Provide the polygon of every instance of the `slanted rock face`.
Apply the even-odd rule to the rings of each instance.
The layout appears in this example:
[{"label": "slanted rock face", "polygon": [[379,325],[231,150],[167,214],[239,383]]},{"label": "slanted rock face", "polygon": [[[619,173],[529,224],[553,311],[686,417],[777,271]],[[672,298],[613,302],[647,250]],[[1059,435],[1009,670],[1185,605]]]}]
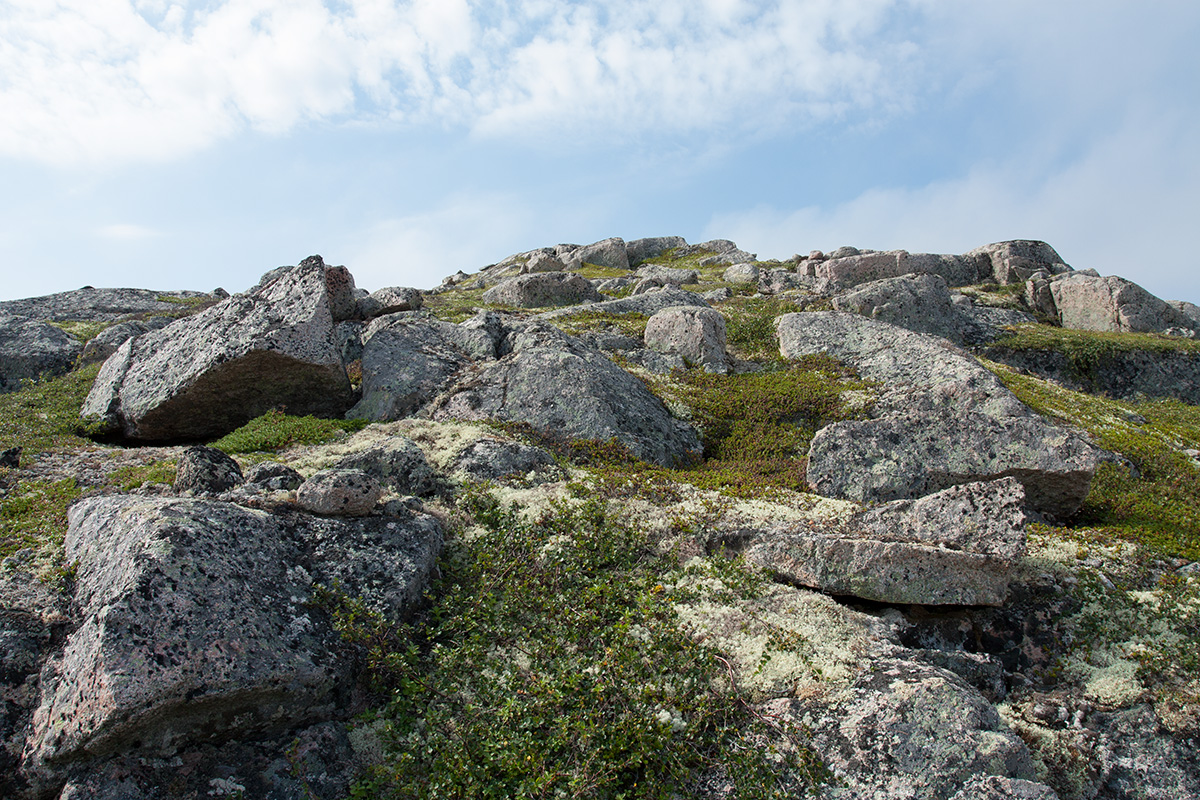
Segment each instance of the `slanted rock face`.
[{"label": "slanted rock face", "polygon": [[635,266],[645,260],[656,257],[665,253],[669,250],[686,246],[688,242],[682,237],[674,236],[637,239],[626,243],[626,252],[629,265]]},{"label": "slanted rock face", "polygon": [[665,405],[638,380],[595,350],[547,325],[535,323],[513,337],[512,353],[482,369],[430,407],[434,418],[475,420],[493,418],[525,422],[552,435],[605,441],[616,438],[641,459],[663,465],[674,465],[699,452],[699,440],[693,428],[672,417]]},{"label": "slanted rock face", "polygon": [[1074,513],[1085,499],[1100,453],[1079,434],[1051,424],[1023,404],[973,358],[947,341],[837,311],[785,315],[776,322],[783,356],[791,358],[823,351],[856,369],[863,378],[878,382],[882,391],[872,419],[834,423],[818,432],[811,443],[807,480],[819,494],[868,502],[918,497],[960,484],[1011,476],[1023,483],[1031,507],[1064,519]]},{"label": "slanted rock face", "polygon": [[83,348],[80,342],[59,328],[40,321],[0,314],[0,392],[16,391],[27,381],[43,375],[54,376],[63,374],[69,371]]},{"label": "slanted rock face", "polygon": [[1052,281],[1050,288],[1062,327],[1081,330],[1125,332],[1160,332],[1173,327],[1200,329],[1200,325],[1183,311],[1154,296],[1138,285],[1117,276],[1099,277],[1077,273]]},{"label": "slanted rock face", "polygon": [[65,545],[67,559],[78,564],[75,599],[83,619],[46,675],[28,750],[39,770],[52,774],[78,760],[119,752],[169,754],[184,744],[219,742],[271,728],[292,726],[337,716],[354,682],[349,661],[342,656],[338,636],[327,617],[312,605],[313,584],[338,585],[390,619],[398,618],[417,601],[433,570],[443,537],[439,524],[424,514],[401,520],[381,516],[365,520],[323,519],[300,514],[270,515],[215,501],[112,496],[87,498],[72,507]]},{"label": "slanted rock face", "polygon": [[728,358],[726,350],[726,324],[723,315],[714,309],[685,306],[668,308],[657,312],[648,320],[644,336],[646,346],[659,352],[679,355],[688,363],[722,371],[727,368]]},{"label": "slanted rock face", "polygon": [[605,299],[589,281],[574,273],[558,272],[543,272],[521,275],[506,279],[485,292],[482,297],[484,302],[521,308],[538,308],[552,306],[572,305],[585,302],[597,302]]},{"label": "slanted rock face", "polygon": [[984,339],[984,329],[972,320],[954,303],[945,278],[939,275],[923,274],[884,279],[857,286],[854,290],[833,298],[833,306],[838,311],[852,312],[913,331],[944,337],[959,344]]},{"label": "slanted rock face", "polygon": [[110,430],[131,439],[158,440],[213,437],[225,433],[273,408],[286,407],[290,413],[341,416],[352,402],[352,392],[335,339],[334,326],[342,314],[354,313],[353,281],[343,267],[326,268],[318,255],[297,266],[272,270],[250,293],[234,296],[210,308],[161,329],[125,342],[105,363],[82,410],[83,418],[105,424]]},{"label": "slanted rock face", "polygon": [[579,269],[583,264],[588,263],[603,267],[615,269],[630,269],[630,264],[625,242],[622,238],[614,237],[572,250],[562,258],[564,263],[569,269]]}]

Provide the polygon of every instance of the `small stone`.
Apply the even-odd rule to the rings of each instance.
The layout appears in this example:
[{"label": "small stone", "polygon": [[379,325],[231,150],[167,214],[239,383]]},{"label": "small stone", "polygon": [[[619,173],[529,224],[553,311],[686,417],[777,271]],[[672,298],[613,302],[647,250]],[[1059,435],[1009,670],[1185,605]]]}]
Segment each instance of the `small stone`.
[{"label": "small stone", "polygon": [[216,494],[233,488],[244,481],[244,476],[237,462],[223,452],[210,447],[194,446],[184,451],[178,462],[177,473],[173,488],[178,493],[191,492],[195,494]]},{"label": "small stone", "polygon": [[304,482],[297,491],[297,501],[301,508],[316,514],[327,516],[363,516],[371,512],[382,495],[383,489],[377,480],[361,470],[353,469],[332,469],[318,472]]}]

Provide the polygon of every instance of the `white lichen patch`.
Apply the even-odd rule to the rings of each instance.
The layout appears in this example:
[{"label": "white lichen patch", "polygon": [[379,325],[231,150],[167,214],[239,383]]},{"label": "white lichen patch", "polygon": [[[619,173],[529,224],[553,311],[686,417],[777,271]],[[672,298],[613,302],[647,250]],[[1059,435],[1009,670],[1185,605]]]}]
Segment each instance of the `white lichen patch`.
[{"label": "white lichen patch", "polygon": [[347,438],[318,445],[293,447],[280,454],[281,460],[307,477],[320,470],[329,468],[347,456],[364,451],[389,438],[398,436],[408,438],[418,445],[433,468],[444,472],[464,448],[484,437],[497,437],[496,432],[483,425],[459,422],[438,422],[416,419],[407,419],[393,422],[372,424]]}]

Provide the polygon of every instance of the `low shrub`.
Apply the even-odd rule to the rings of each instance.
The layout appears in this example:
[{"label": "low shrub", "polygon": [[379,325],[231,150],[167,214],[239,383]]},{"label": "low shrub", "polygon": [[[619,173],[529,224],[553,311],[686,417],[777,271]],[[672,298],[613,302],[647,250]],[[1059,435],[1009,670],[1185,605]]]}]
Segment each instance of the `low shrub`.
[{"label": "low shrub", "polygon": [[365,420],[324,419],[311,416],[293,416],[277,410],[272,410],[256,418],[211,444],[211,446],[228,454],[275,451],[294,445],[320,444],[363,429],[369,423]]}]

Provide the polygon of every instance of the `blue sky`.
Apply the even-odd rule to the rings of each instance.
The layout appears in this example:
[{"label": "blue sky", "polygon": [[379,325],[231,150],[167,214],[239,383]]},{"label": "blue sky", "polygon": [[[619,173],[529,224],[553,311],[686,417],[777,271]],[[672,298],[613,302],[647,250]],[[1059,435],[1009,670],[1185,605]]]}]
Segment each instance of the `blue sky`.
[{"label": "blue sky", "polygon": [[662,235],[732,239],[764,259],[841,246],[956,253],[1009,237],[1046,239],[1074,266],[1127,277],[1166,298],[1200,302],[1200,47],[1200,5],[1193,0],[963,2],[959,0],[605,0],[203,0],[0,0],[0,253],[5,265],[0,300],[93,285],[244,290],[265,270],[317,253],[352,270],[360,287],[431,286],[459,269],[470,272],[520,250],[563,242]]}]

